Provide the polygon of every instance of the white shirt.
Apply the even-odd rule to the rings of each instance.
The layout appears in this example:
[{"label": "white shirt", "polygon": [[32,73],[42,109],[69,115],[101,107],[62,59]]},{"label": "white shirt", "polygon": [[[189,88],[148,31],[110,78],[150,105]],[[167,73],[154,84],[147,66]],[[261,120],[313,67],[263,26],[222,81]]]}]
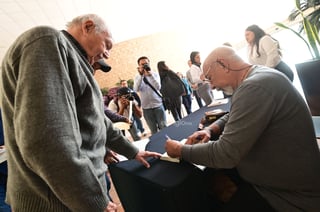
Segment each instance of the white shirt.
[{"label": "white shirt", "polygon": [[257,54],[256,51],[257,47],[256,45],[251,48],[251,46],[248,46],[248,50],[247,53],[248,59],[251,64],[260,65],[262,65],[273,68],[277,66],[281,60],[281,58],[278,46],[278,42],[268,35],[264,35],[260,40],[259,44],[259,48],[260,58]]},{"label": "white shirt", "polygon": [[201,68],[196,65],[192,64],[189,71],[190,75],[190,80],[192,84],[196,84],[203,83],[203,82],[200,77],[203,72]]}]

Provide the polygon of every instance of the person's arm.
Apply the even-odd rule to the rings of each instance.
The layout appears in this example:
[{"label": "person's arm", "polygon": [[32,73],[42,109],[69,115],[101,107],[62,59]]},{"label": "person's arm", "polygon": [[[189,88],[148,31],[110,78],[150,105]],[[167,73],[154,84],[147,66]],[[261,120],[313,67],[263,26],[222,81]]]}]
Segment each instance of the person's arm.
[{"label": "person's arm", "polygon": [[137,74],[134,79],[134,82],[133,89],[135,92],[139,92],[141,90],[142,78],[143,76],[139,74]]},{"label": "person's arm", "polygon": [[228,121],[225,126],[222,134],[217,141],[214,141],[203,144],[195,145],[184,145],[181,149],[181,157],[185,160],[210,167],[221,168],[231,168],[237,165],[241,159],[245,156],[260,138],[272,118],[271,111],[274,111],[277,106],[276,102],[268,92],[258,85],[247,84],[239,87],[233,96],[231,109],[229,115]]},{"label": "person's arm", "polygon": [[207,127],[204,128],[204,130],[208,132],[209,135],[210,133],[210,140],[217,140],[223,131],[224,129],[224,127],[227,122],[229,118],[229,114],[227,113],[222,117],[217,120]]},{"label": "person's arm", "polygon": [[125,122],[129,123],[129,120],[125,117],[111,110],[107,107],[105,105],[104,111],[106,116],[113,122]]},{"label": "person's arm", "polygon": [[281,58],[278,46],[278,42],[271,37],[269,36],[264,36],[264,37],[260,39],[260,51],[264,51],[267,56],[265,66],[273,68],[278,64],[281,59]]},{"label": "person's arm", "polygon": [[150,72],[150,74],[144,77],[147,77],[147,79],[149,82],[156,90],[160,90],[161,88],[161,83],[159,74],[155,72]]},{"label": "person's arm", "polygon": [[146,167],[149,168],[150,164],[147,162],[145,158],[152,157],[159,157],[162,155],[160,154],[155,152],[143,151],[139,151],[139,149],[135,146],[121,133],[119,129],[115,128],[110,121],[106,117],[105,122],[108,136],[107,139],[106,147],[109,148],[119,154],[123,155],[129,159],[135,159],[140,162]]}]

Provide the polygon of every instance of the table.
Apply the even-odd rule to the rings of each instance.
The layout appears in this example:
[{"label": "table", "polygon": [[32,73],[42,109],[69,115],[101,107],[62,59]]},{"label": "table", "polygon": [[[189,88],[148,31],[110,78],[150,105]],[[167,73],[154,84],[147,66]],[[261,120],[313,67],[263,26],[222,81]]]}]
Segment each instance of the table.
[{"label": "table", "polygon": [[[148,160],[151,165],[149,169],[146,168],[138,162],[134,160],[123,161],[109,166],[109,170],[118,195],[126,212],[142,212],[147,211],[158,212],[175,212],[202,211],[200,212],[211,211],[205,190],[204,177],[203,171],[191,164],[186,162],[177,163],[173,163],[152,158]],[[155,151],[161,153],[165,153],[164,145],[166,141],[165,134],[169,135],[172,139],[181,140],[187,137],[197,130],[199,123],[205,112],[216,109],[220,109],[228,111],[230,107],[230,101],[226,104],[210,107],[203,107],[157,133],[151,136],[149,142],[146,146],[146,150],[151,151]]]}]

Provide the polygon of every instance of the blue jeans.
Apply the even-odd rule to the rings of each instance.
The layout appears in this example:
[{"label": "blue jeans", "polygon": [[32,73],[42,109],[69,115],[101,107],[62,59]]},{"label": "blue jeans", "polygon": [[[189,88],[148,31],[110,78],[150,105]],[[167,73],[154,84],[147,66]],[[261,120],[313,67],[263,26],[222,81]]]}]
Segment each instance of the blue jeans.
[{"label": "blue jeans", "polygon": [[163,106],[159,106],[161,107],[147,109],[143,109],[143,115],[149,128],[150,128],[151,134],[154,134],[159,130],[165,127],[166,127],[166,115]]},{"label": "blue jeans", "polygon": [[136,122],[136,125],[138,129],[141,133],[144,133],[145,129],[144,130],[143,124],[141,120],[142,119],[138,117],[134,115],[133,115]]},{"label": "blue jeans", "polygon": [[129,130],[128,130],[130,134],[134,141],[137,141],[141,139],[138,134],[139,131],[136,124],[136,120],[137,119],[133,118],[132,124]]}]

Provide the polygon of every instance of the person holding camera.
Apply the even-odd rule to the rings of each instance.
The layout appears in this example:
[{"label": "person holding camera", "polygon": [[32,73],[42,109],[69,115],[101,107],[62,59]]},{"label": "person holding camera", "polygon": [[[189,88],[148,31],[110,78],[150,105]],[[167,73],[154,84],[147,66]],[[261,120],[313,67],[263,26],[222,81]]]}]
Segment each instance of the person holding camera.
[{"label": "person holding camera", "polygon": [[138,69],[138,73],[135,77],[134,82],[134,91],[140,94],[142,108],[144,117],[149,128],[150,128],[151,134],[155,134],[159,130],[167,126],[166,115],[161,96],[160,91],[161,86],[160,77],[158,73],[151,70],[149,63],[149,59],[145,56],[141,56],[137,62],[139,66]]},{"label": "person holding camera", "polygon": [[[134,114],[133,113],[133,118],[134,118],[139,132],[138,133],[139,136],[145,136],[148,134],[145,131],[145,129],[143,125],[142,120],[141,121],[142,116],[137,116]],[[141,100],[139,96],[135,91],[131,90],[132,92],[132,94],[137,102],[139,107],[141,108]],[[129,88],[127,80],[120,80],[120,87],[125,87]]]},{"label": "person holding camera", "polygon": [[133,91],[130,88],[126,87],[122,87],[118,89],[117,93],[117,97],[110,101],[109,105],[109,109],[113,111],[118,113],[118,114],[123,116],[130,120],[131,125],[128,131],[134,141],[137,141],[141,139],[139,135],[138,134],[138,130],[134,116],[137,117],[141,117],[142,115],[142,111],[138,104],[133,95]]}]

